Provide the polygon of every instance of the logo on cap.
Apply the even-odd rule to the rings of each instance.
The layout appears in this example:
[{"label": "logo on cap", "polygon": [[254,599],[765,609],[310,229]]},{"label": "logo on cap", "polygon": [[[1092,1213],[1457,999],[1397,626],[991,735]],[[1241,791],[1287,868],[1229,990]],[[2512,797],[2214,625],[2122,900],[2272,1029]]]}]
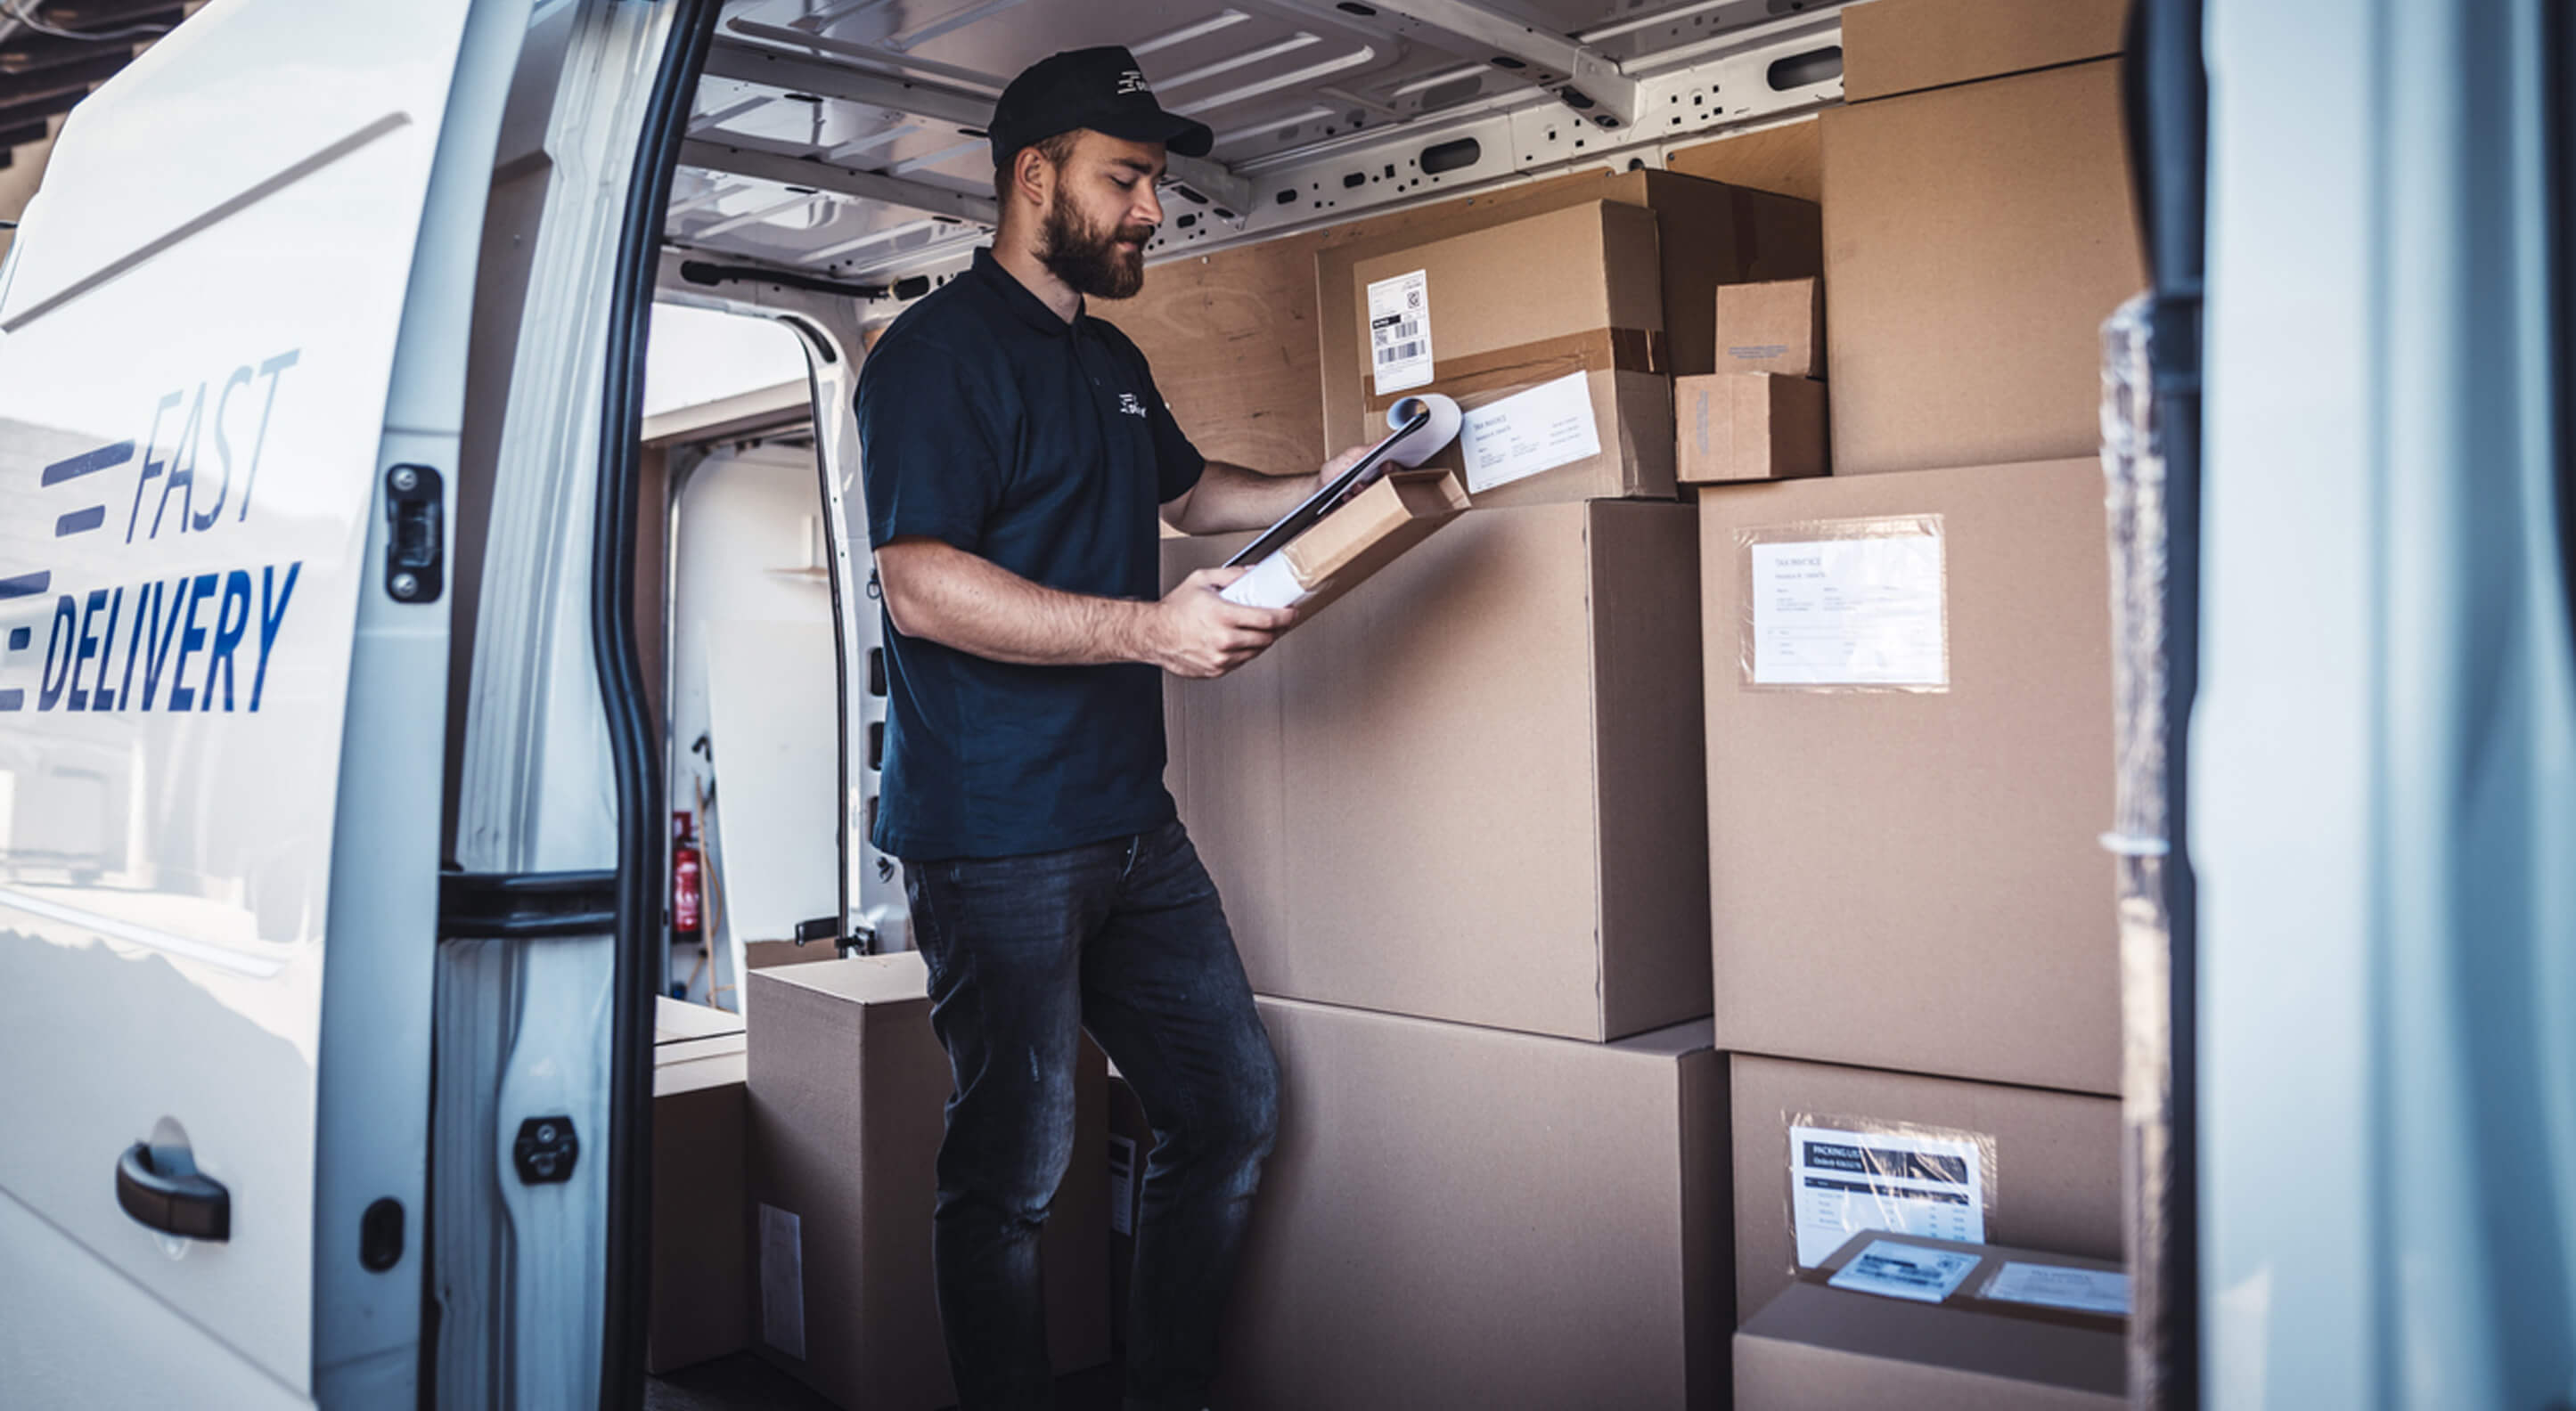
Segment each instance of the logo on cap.
[{"label": "logo on cap", "polygon": [[1130,69],[1121,73],[1115,93],[1122,95],[1152,92],[1142,71]]}]

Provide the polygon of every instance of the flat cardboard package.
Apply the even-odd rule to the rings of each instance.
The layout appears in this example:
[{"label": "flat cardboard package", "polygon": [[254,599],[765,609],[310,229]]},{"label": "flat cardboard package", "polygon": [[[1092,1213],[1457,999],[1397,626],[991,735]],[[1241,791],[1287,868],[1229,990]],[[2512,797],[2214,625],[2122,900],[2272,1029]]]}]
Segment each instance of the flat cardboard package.
[{"label": "flat cardboard package", "polygon": [[1821,280],[1811,278],[1718,285],[1715,312],[1717,372],[1768,373],[1801,378],[1822,377],[1825,369]]},{"label": "flat cardboard package", "polygon": [[[933,1411],[956,1400],[934,1296],[931,1245],[937,1152],[951,1083],[948,1061],[930,1026],[926,967],[917,952],[755,970],[747,984],[756,1345],[766,1357],[840,1405],[882,1411]],[[1059,1373],[1108,1360],[1105,1062],[1086,1042],[1077,1069],[1077,1136],[1043,1239],[1050,1354]]]},{"label": "flat cardboard package", "polygon": [[[1467,509],[1466,495],[1450,472],[1435,469],[1392,472],[1350,498],[1272,554],[1288,581],[1266,584],[1276,591],[1270,600],[1244,599],[1269,606],[1296,606],[1302,622],[1355,587]],[[1249,566],[1256,576],[1270,572],[1267,560]]]},{"label": "flat cardboard package", "polygon": [[[1213,683],[1167,679],[1168,782],[1218,887],[1256,992],[1597,1041],[1643,1032],[1708,1013],[1706,848],[1696,622],[1689,608],[1698,565],[1690,507],[1666,502],[1605,501],[1472,511],[1392,564],[1330,612],[1299,627],[1249,666]],[[1238,539],[1164,541],[1166,583],[1223,558]]]},{"label": "flat cardboard package", "polygon": [[2114,55],[2122,52],[2129,0],[1873,0],[1846,8],[1841,15],[1845,102],[1853,103]]},{"label": "flat cardboard package", "polygon": [[2107,540],[2098,463],[2084,460],[1724,487],[1700,492],[1714,1001],[1724,1048],[2107,1094],[2119,1092],[2121,1028],[2112,863],[2097,841],[2113,815]]},{"label": "flat cardboard package", "polygon": [[2126,162],[2116,61],[2100,61],[1830,109],[1823,115],[1827,305],[1835,473],[1842,475],[2093,455],[2099,443],[2100,323],[2146,283]]},{"label": "flat cardboard package", "polygon": [[[1575,499],[1672,496],[1668,349],[1664,341],[1655,213],[1633,205],[1597,202],[1386,253],[1354,265],[1351,296],[1362,313],[1364,409],[1374,423],[1408,392],[1440,392],[1456,399],[1469,417],[1457,441],[1432,462],[1459,473],[1473,504],[1485,507]],[[1488,430],[1484,420],[1534,403],[1533,388],[1579,377],[1582,391],[1534,411],[1513,428]],[[1428,358],[1421,376],[1391,376]]]},{"label": "flat cardboard package", "polygon": [[657,997],[654,1084],[652,1250],[645,1366],[656,1374],[740,1350],[749,1343],[748,1210],[746,1199],[746,1041],[739,1015]]},{"label": "flat cardboard package", "polygon": [[1215,1404],[1244,1411],[1415,1411],[1429,1407],[1541,1411],[1584,1406],[1639,1411],[1723,1405],[1727,1306],[1723,1072],[1704,1023],[1685,1024],[1605,1046],[1264,998],[1259,1006],[1282,1065],[1281,1138],[1263,1176],[1225,1331]]},{"label": "flat cardboard package", "polygon": [[[1903,1407],[1907,1411],[2122,1411],[2127,1405],[2125,1319],[1979,1296],[2009,1262],[2090,1273],[2119,1271],[2116,1263],[1955,1241],[1860,1235],[1749,1318],[1733,1339],[1733,1367],[1736,1411],[1836,1411],[1865,1406]],[[1955,1292],[1938,1302],[1920,1302],[1834,1287],[1827,1280],[1880,1239],[1909,1249],[1960,1255],[1976,1261]]]},{"label": "flat cardboard package", "polygon": [[[1820,215],[1812,202],[1665,171],[1573,176],[1363,223],[1366,233],[1319,250],[1314,259],[1325,445],[1334,450],[1372,440],[1365,403],[1372,389],[1365,282],[1356,278],[1356,266],[1397,252],[1580,205],[1607,200],[1655,211],[1660,229],[1653,268],[1671,373],[1686,374],[1714,371],[1714,288],[1721,283],[1813,276],[1822,271]],[[1503,303],[1568,272],[1542,263],[1535,250],[1509,268],[1506,283],[1479,292],[1487,299]]]},{"label": "flat cardboard package", "polygon": [[1825,383],[1801,376],[1725,372],[1675,379],[1677,480],[1687,485],[1812,477],[1828,473]]},{"label": "flat cardboard package", "polygon": [[[2119,1259],[2123,1248],[2121,1117],[2117,1099],[1737,1054],[1730,1056],[1737,1309],[1748,1317],[1859,1229],[1881,1227],[1906,1204],[1883,1199],[1879,1174],[1911,1175],[1888,1164],[1916,1147],[1949,1154],[1966,1166],[1949,1184],[1975,1186],[1985,1203],[1920,1207],[1972,1239],[2092,1259]],[[1840,1159],[1793,1145],[1792,1127],[1858,1134]],[[1802,1227],[1812,1262],[1802,1266],[1798,1253]]]}]

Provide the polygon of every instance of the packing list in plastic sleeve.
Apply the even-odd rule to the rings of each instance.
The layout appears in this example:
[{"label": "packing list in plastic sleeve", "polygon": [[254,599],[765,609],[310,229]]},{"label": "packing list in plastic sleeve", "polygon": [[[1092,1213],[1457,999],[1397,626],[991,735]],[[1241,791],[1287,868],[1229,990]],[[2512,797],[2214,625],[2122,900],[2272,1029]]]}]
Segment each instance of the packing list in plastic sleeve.
[{"label": "packing list in plastic sleeve", "polygon": [[1466,485],[1471,493],[1481,493],[1536,474],[1600,454],[1601,447],[1586,374],[1579,371],[1463,413],[1460,437],[1464,456]]},{"label": "packing list in plastic sleeve", "polygon": [[1384,395],[1421,386],[1433,380],[1433,359],[1426,271],[1418,270],[1368,284],[1367,293],[1374,391]]},{"label": "packing list in plastic sleeve", "polygon": [[1816,1267],[1856,1233],[1873,1230],[1983,1244],[1989,1159],[1979,1139],[1969,1134],[1944,1135],[1897,1131],[1867,1131],[1796,1123],[1791,1127],[1790,1170],[1792,1218],[1799,1267]]},{"label": "packing list in plastic sleeve", "polygon": [[1857,526],[1863,531],[1834,536],[1827,525],[1813,538],[1766,537],[1746,544],[1747,680],[1758,687],[1944,690],[1948,686],[1944,546],[1937,519]]}]

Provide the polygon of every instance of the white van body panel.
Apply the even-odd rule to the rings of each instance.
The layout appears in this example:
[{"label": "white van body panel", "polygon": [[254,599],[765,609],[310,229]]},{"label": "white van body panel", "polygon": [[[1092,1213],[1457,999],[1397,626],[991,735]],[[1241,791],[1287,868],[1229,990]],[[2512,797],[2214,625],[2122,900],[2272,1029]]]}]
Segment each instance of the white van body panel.
[{"label": "white van body panel", "polygon": [[[82,106],[60,137],[39,219],[20,233],[0,336],[0,715],[0,984],[26,999],[0,1035],[0,1126],[1,1268],[57,1271],[10,1314],[12,1376],[83,1389],[72,1404],[295,1404],[312,1389],[317,1082],[329,889],[354,623],[364,572],[398,329],[468,0],[356,7],[311,0],[236,1],[199,14]],[[144,1228],[119,1209],[113,1180],[120,1153],[143,1139],[184,1145],[232,1199],[229,1242],[184,1242]],[[277,1395],[227,1401],[217,1370],[237,1360],[260,1369]],[[166,1363],[132,1350],[142,1327],[172,1330]],[[100,1266],[67,1274],[66,1243]]]}]

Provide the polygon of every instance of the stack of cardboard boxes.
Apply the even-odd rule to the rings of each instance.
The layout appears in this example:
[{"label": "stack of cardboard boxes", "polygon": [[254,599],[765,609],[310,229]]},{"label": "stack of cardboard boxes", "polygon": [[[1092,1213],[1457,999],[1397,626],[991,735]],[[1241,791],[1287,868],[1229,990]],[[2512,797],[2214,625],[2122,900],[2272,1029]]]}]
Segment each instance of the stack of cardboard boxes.
[{"label": "stack of cardboard boxes", "polygon": [[[1326,445],[1362,443],[1383,407],[1421,387],[1458,397],[1469,425],[1448,459],[1473,507],[1227,680],[1171,687],[1172,786],[1219,883],[1288,1076],[1283,1141],[1266,1181],[1227,1346],[1230,1397],[1246,1406],[1721,1404],[1733,1334],[1743,1406],[1782,1405],[1781,1347],[1838,1360],[1835,1385],[1901,1396],[1954,1374],[1993,1377],[1997,1406],[2117,1391],[2119,1338],[2097,1326],[2032,1363],[2008,1308],[1972,1288],[1905,1316],[1963,1319],[1959,1356],[1932,1359],[1832,1277],[1871,1233],[2037,1250],[2073,1269],[2120,1257],[2119,997],[2109,863],[2093,841],[2110,813],[2108,595],[2096,444],[2098,324],[2143,283],[2116,105],[2119,0],[1876,0],[1844,14],[1848,104],[1822,115],[1821,241],[1802,245],[1806,203],[1661,173],[1619,192],[1419,213],[1316,254]],[[1166,578],[1222,561],[1235,542],[1171,542]]]},{"label": "stack of cardboard boxes", "polygon": [[[1562,204],[1496,206],[1345,244],[1320,260],[1322,394],[1335,443],[1359,443],[1396,398],[1423,389],[1456,397],[1467,427],[1445,458],[1474,505],[1225,681],[1171,685],[1172,788],[1219,885],[1285,1075],[1281,1143],[1266,1172],[1227,1333],[1222,1401],[1245,1407],[1696,1405],[1724,1396],[1728,1292],[1724,1071],[1710,1032],[1695,521],[1675,494],[1669,375],[1712,366],[1715,288],[1768,274],[1812,276],[1821,252],[1811,203],[1662,174]],[[1222,561],[1241,540],[1168,542],[1167,578]],[[1725,232],[1725,239],[1667,241],[1665,230]]]}]

